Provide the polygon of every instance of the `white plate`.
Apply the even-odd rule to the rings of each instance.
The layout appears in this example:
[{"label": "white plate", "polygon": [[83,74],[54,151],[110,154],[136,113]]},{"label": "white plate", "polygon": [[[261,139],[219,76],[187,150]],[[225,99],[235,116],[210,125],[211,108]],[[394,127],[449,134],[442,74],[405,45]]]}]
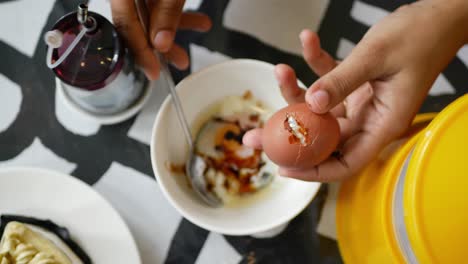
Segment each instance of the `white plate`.
[{"label": "white plate", "polygon": [[[315,196],[320,186],[318,182],[305,182],[283,177],[276,177],[271,186],[244,200],[241,204],[220,208],[212,208],[205,205],[188,186],[183,176],[173,174],[167,170],[167,162],[178,164],[185,163],[188,148],[171,101],[168,96],[161,107],[154,125],[151,146],[151,159],[154,172],[165,196],[176,209],[186,218],[192,222],[206,229],[220,233],[232,235],[247,235],[256,234],[280,227],[289,221],[302,211]],[[189,123],[193,123],[209,105],[229,95],[242,95],[245,91],[250,90],[254,96],[276,110],[286,106],[274,75],[274,66],[268,63],[254,60],[242,59],[229,61],[206,68],[189,76],[179,83],[176,88]]]},{"label": "white plate", "polygon": [[0,170],[0,214],[19,214],[44,219],[49,219],[61,226],[67,227],[73,238],[87,253],[95,264],[103,263],[122,264],[135,264],[142,263],[134,240],[126,224],[113,207],[88,185],[69,175],[47,170],[34,168],[7,168]]}]

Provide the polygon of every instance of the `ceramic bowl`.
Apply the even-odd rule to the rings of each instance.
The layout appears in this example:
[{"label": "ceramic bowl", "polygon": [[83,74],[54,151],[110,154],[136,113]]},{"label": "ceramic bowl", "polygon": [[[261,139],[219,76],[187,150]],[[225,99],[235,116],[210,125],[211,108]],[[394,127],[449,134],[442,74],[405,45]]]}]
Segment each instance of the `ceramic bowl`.
[{"label": "ceramic bowl", "polygon": [[[321,184],[314,182],[305,182],[278,176],[277,175],[271,185],[255,194],[241,199],[241,202],[220,208],[212,208],[203,203],[190,188],[186,178],[182,175],[177,175],[168,170],[167,166],[168,162],[175,164],[184,164],[188,155],[188,148],[169,96],[162,105],[154,123],[151,144],[151,157],[153,169],[162,191],[171,204],[187,219],[197,225],[208,230],[229,235],[250,235],[269,231],[284,225],[302,211],[315,196]],[[208,67],[187,77],[177,85],[176,90],[180,98],[188,122],[192,124],[206,107],[230,95],[241,95],[248,90],[257,98],[274,110],[280,109],[286,105],[274,76],[274,66],[265,62],[243,59],[226,62]]]}]

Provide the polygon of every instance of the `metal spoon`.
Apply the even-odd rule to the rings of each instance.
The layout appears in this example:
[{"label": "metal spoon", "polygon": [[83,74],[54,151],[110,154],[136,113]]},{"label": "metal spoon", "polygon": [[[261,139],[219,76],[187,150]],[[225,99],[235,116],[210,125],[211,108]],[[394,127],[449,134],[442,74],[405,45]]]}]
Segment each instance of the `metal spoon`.
[{"label": "metal spoon", "polygon": [[[169,70],[167,61],[164,56],[158,53],[155,53],[159,59],[162,74],[166,80],[177,115],[179,121],[184,133],[185,138],[189,147],[189,158],[185,167],[187,176],[194,190],[205,203],[213,207],[219,207],[223,205],[222,200],[211,192],[207,191],[207,185],[205,181],[204,173],[207,167],[205,160],[203,158],[196,154],[194,144],[189,127],[178,96],[176,92],[174,83]],[[145,34],[148,35],[148,30],[149,16],[145,0],[135,0],[135,5]]]}]

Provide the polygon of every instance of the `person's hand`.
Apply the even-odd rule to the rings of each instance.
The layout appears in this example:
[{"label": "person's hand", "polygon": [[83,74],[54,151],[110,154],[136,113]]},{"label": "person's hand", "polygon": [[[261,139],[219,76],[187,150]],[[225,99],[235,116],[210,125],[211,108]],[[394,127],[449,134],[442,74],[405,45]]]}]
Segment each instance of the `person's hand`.
[{"label": "person's hand", "polygon": [[[143,29],[140,23],[135,5],[135,0],[111,0],[111,5],[113,21],[117,29],[127,43],[135,58],[137,64],[141,66],[147,77],[152,80],[157,79],[159,75],[159,63],[154,54],[153,49],[165,54],[170,62],[176,67],[180,69],[186,69],[189,64],[189,58],[186,51],[178,45],[173,43],[177,29],[185,29],[206,32],[211,28],[211,21],[208,16],[200,13],[183,13],[182,10],[185,0],[151,0],[147,1],[150,18],[149,27],[149,36],[145,36]],[[151,41],[152,47],[148,42],[148,37]]]},{"label": "person's hand", "polygon": [[[339,64],[320,47],[318,36],[313,32],[306,30],[301,33],[300,38],[303,45],[303,56],[311,68],[321,77],[306,91],[298,87],[293,69],[286,65],[277,65],[275,71],[283,96],[289,104],[307,101],[311,111],[319,114],[331,111],[338,119],[341,134],[340,155],[333,155],[311,170],[288,169],[280,168],[279,175],[310,181],[330,181],[341,180],[358,172],[368,163],[389,143],[400,136],[406,131],[436,78],[453,57],[462,45],[467,42],[468,6],[464,1],[448,1],[428,0],[402,7],[372,27],[348,57]],[[248,131],[244,138],[244,144],[257,148],[262,148],[261,130]]]}]

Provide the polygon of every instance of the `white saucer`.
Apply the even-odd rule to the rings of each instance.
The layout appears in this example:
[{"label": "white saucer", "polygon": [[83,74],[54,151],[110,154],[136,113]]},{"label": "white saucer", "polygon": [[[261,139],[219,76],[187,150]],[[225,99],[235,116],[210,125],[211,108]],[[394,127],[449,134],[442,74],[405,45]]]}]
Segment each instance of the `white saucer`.
[{"label": "white saucer", "polygon": [[141,264],[140,256],[135,241],[127,226],[115,209],[92,188],[74,177],[53,171],[35,168],[7,168],[0,170],[0,214],[18,214],[43,219],[49,219],[61,226],[68,228],[73,238],[91,258],[93,263],[132,264]]},{"label": "white saucer", "polygon": [[56,82],[56,91],[57,95],[56,98],[63,101],[67,107],[78,114],[83,116],[89,119],[102,125],[110,125],[119,123],[124,121],[130,118],[140,111],[145,104],[148,100],[152,92],[152,82],[148,82],[148,84],[142,88],[144,89],[143,93],[137,101],[132,106],[125,110],[116,114],[102,115],[95,114],[84,109],[79,106],[74,102],[70,98],[64,91],[62,84],[58,78],[55,78]]}]

